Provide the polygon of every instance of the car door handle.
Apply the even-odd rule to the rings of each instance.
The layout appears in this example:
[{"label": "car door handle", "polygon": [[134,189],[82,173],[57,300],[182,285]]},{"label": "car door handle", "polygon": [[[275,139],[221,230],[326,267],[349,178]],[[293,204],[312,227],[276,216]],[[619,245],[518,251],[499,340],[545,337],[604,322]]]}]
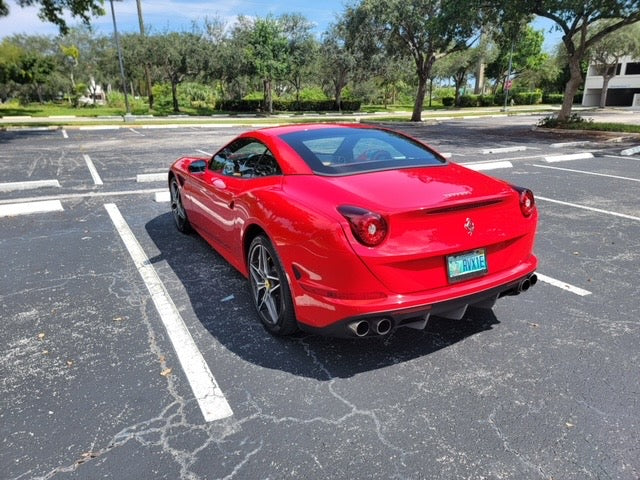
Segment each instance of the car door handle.
[{"label": "car door handle", "polygon": [[226,189],[226,185],[224,181],[221,179],[214,179],[212,183],[213,186],[219,189]]}]

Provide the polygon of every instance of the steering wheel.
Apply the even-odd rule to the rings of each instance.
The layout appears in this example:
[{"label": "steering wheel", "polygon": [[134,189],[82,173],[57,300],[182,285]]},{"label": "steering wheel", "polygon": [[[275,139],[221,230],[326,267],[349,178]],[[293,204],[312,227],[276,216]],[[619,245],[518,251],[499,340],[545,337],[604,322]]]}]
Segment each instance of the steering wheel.
[{"label": "steering wheel", "polygon": [[374,161],[391,160],[392,158],[391,154],[387,150],[379,149],[374,149],[370,150],[366,150],[359,155],[355,160],[360,162],[370,160]]}]

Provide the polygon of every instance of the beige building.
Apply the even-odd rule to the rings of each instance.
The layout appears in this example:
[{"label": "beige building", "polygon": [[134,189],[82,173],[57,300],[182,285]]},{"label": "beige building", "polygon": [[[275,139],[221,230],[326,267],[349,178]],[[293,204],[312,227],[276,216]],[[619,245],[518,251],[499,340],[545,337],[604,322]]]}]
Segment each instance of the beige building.
[{"label": "beige building", "polygon": [[[616,74],[609,82],[606,101],[606,106],[640,107],[640,59],[629,57],[624,57],[616,68]],[[602,66],[590,63],[585,82],[584,94],[582,101],[582,106],[599,106],[603,83]]]}]

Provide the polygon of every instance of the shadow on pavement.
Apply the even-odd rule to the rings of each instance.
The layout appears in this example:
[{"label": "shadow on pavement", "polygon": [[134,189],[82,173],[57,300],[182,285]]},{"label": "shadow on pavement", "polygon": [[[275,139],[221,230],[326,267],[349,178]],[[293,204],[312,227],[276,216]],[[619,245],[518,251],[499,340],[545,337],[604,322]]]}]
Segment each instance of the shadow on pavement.
[{"label": "shadow on pavement", "polygon": [[153,264],[166,261],[183,286],[194,313],[207,331],[226,348],[246,361],[262,367],[326,381],[336,377],[346,378],[365,372],[427,356],[474,335],[493,328],[499,322],[491,310],[470,309],[463,320],[458,321],[431,317],[424,331],[402,328],[385,338],[352,339],[340,339],[300,333],[284,338],[273,337],[262,327],[251,302],[247,280],[224,260],[198,234],[184,235],[176,231],[170,212],[157,217],[146,224],[146,230],[161,253],[150,260]]}]

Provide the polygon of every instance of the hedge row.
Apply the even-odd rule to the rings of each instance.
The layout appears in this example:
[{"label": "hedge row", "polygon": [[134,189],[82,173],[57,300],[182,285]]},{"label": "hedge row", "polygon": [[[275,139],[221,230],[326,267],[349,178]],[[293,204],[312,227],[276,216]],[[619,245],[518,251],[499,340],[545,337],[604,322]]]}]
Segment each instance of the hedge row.
[{"label": "hedge row", "polygon": [[[498,105],[502,105],[504,102],[504,94],[493,95],[489,94],[487,95],[463,95],[459,97],[459,107],[481,107]],[[543,96],[541,91],[534,91],[532,92],[515,92],[509,95],[509,99],[513,101],[516,105],[531,105],[541,103]],[[442,100],[443,105],[449,107],[454,105],[454,97],[444,97]]]},{"label": "hedge row", "polygon": [[[561,104],[564,98],[564,94],[543,94],[539,91],[531,92],[514,92],[509,95],[509,104],[512,100],[515,105],[532,105],[541,103],[550,104]],[[489,94],[487,95],[463,95],[459,97],[459,103],[458,107],[474,107],[499,106],[504,104],[504,94],[493,95]],[[449,96],[442,98],[443,106],[448,107],[454,106],[454,97]],[[574,103],[580,103],[582,99],[582,92],[578,92],[574,99]]]},{"label": "hedge row", "polygon": [[[273,99],[273,110],[283,112],[292,111],[296,112],[307,111],[337,111],[334,100],[303,100],[302,101]],[[225,100],[218,103],[218,108],[223,111],[242,112],[259,112],[264,111],[262,100]],[[361,101],[341,101],[341,110],[350,111],[358,111],[361,105]]]}]

